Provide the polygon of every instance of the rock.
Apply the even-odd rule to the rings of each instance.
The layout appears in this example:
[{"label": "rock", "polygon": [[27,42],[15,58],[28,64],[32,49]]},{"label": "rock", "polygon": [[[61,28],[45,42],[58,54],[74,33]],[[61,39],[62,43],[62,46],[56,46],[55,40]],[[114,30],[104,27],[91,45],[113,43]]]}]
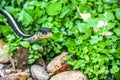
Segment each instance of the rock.
[{"label": "rock", "polygon": [[58,56],[53,59],[47,66],[47,72],[50,74],[54,74],[59,73],[65,71],[66,71],[69,66],[67,63],[68,62],[66,62],[61,59],[67,56],[67,52],[64,52],[62,53]]},{"label": "rock", "polygon": [[13,57],[15,64],[16,68],[19,69],[23,70],[23,71],[27,69],[29,66],[28,61],[29,53],[28,49],[27,49],[20,47],[20,49],[19,47]]},{"label": "rock", "polygon": [[2,41],[4,40],[0,40],[0,63],[9,63],[11,61],[10,56],[8,53],[9,52],[9,48],[6,44],[5,46],[5,42]]},{"label": "rock", "polygon": [[48,80],[50,76],[49,75],[45,70],[45,68],[41,66],[37,65],[32,65],[30,69],[31,74],[34,79],[35,80]]},{"label": "rock", "polygon": [[5,46],[5,43],[1,38],[0,41],[0,47],[1,49],[4,44]]},{"label": "rock", "polygon": [[15,69],[14,61],[10,55],[9,54],[9,46],[5,44],[6,43],[2,41],[4,40],[0,40],[0,63],[4,63],[3,64],[11,62],[13,68]]},{"label": "rock", "polygon": [[58,74],[57,74],[50,79],[51,80],[87,80],[87,77],[84,75],[79,71],[64,71],[66,72],[62,72]]},{"label": "rock", "polygon": [[27,79],[29,75],[28,73],[22,72],[18,72],[20,73],[15,73],[2,77],[0,77],[0,80],[27,80]]},{"label": "rock", "polygon": [[0,70],[5,66],[2,64],[0,64]]},{"label": "rock", "polygon": [[9,69],[0,69],[0,76],[3,77],[12,73],[14,73],[21,72],[21,70]]},{"label": "rock", "polygon": [[1,49],[0,51],[0,63],[4,63],[3,64],[11,62],[10,61],[10,55],[8,54],[3,55],[5,54],[1,54]]}]

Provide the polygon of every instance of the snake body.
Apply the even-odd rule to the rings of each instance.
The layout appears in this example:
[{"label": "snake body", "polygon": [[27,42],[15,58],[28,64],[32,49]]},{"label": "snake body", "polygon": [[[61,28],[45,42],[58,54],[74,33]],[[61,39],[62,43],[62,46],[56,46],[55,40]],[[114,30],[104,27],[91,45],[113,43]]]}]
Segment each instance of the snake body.
[{"label": "snake body", "polygon": [[23,27],[20,25],[19,21],[18,23],[17,21],[9,12],[4,9],[0,9],[0,14],[1,14],[7,19],[8,23],[10,26],[12,30],[13,30],[17,37],[22,37],[24,41],[25,40],[32,42],[33,42],[43,39],[48,38],[52,36],[52,34],[49,28],[42,28],[40,29],[35,33],[31,35],[26,34],[24,30],[23,31]]}]

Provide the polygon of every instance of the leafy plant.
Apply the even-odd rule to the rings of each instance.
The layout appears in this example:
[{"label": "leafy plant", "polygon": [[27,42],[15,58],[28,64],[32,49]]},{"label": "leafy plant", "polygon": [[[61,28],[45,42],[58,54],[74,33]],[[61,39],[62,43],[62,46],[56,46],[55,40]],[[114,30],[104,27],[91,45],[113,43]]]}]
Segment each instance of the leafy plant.
[{"label": "leafy plant", "polygon": [[[22,46],[26,48],[29,48],[29,50],[31,54],[29,58],[30,58],[30,64],[34,62],[35,60],[36,59],[42,56],[45,56],[47,60],[50,60],[55,56],[59,54],[63,51],[68,51],[69,55],[66,59],[69,64],[71,65],[73,70],[79,70],[81,71],[88,76],[89,80],[101,80],[105,79],[107,74],[109,72],[118,77],[117,75],[120,71],[119,67],[120,63],[120,37],[120,23],[119,25],[120,18],[120,14],[119,1],[117,0],[41,0],[43,1],[37,0],[25,0],[27,1],[21,0],[13,0],[9,1],[5,0],[1,0],[0,3],[0,7],[3,8],[3,7],[7,10],[12,14],[14,14],[15,18],[22,24],[25,31],[30,34],[34,33],[38,28],[45,27],[51,28],[51,29],[53,33],[53,37],[49,39],[40,41],[36,44],[29,44],[29,42],[23,41],[21,38],[20,40],[13,35],[13,31],[11,31],[8,24],[7,23],[6,19],[2,16],[0,14],[0,37],[4,39],[7,43],[11,44],[11,52],[13,52],[17,47]],[[44,51],[39,54],[38,50],[42,45],[44,49]],[[109,69],[108,65],[109,65],[113,66]]]}]

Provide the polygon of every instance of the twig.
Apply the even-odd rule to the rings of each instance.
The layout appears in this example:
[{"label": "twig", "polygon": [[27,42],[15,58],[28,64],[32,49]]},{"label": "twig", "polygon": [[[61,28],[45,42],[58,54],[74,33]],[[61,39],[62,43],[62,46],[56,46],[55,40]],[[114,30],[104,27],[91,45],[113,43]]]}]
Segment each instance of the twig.
[{"label": "twig", "polygon": [[81,14],[78,6],[76,6],[77,11],[81,17]]},{"label": "twig", "polygon": [[9,56],[11,64],[12,64],[13,69],[15,69],[15,66],[14,61],[11,56]]}]

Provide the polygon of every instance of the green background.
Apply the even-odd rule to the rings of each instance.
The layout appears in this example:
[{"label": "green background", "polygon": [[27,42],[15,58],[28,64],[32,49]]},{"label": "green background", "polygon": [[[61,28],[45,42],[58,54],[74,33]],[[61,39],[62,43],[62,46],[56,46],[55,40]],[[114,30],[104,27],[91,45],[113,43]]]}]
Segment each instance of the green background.
[{"label": "green background", "polygon": [[[105,80],[106,76],[109,72],[118,78],[117,80],[120,80],[118,75],[120,74],[120,66],[119,68],[120,62],[120,1],[116,0],[0,0],[0,8],[4,8],[14,16],[22,25],[27,34],[31,34],[36,32],[39,28],[46,27],[51,28],[53,35],[51,38],[44,40],[34,44],[30,44],[29,42],[25,41],[24,41],[20,38],[18,39],[10,28],[8,24],[6,19],[1,15],[0,16],[0,38],[4,39],[5,42],[10,45],[10,49],[11,55],[13,55],[15,50],[19,47],[22,46],[29,49],[30,52],[29,61],[30,64],[34,63],[36,59],[42,56],[43,56],[47,59],[45,60],[50,60],[54,57],[60,54],[61,52],[66,51],[70,54],[69,55],[65,60],[72,66],[71,69],[75,70],[79,70],[88,76],[89,80]],[[103,21],[108,23],[105,27],[101,27],[96,33],[93,28],[96,27],[99,21]],[[87,13],[91,14],[91,17],[85,21],[84,21],[82,17],[80,16],[79,11],[83,14]],[[104,36],[100,34],[103,32],[107,32],[110,31],[113,33],[111,36]],[[44,50],[43,52],[39,52],[39,48]],[[79,10],[76,9],[77,6]],[[109,65],[110,67],[107,66]]]}]

